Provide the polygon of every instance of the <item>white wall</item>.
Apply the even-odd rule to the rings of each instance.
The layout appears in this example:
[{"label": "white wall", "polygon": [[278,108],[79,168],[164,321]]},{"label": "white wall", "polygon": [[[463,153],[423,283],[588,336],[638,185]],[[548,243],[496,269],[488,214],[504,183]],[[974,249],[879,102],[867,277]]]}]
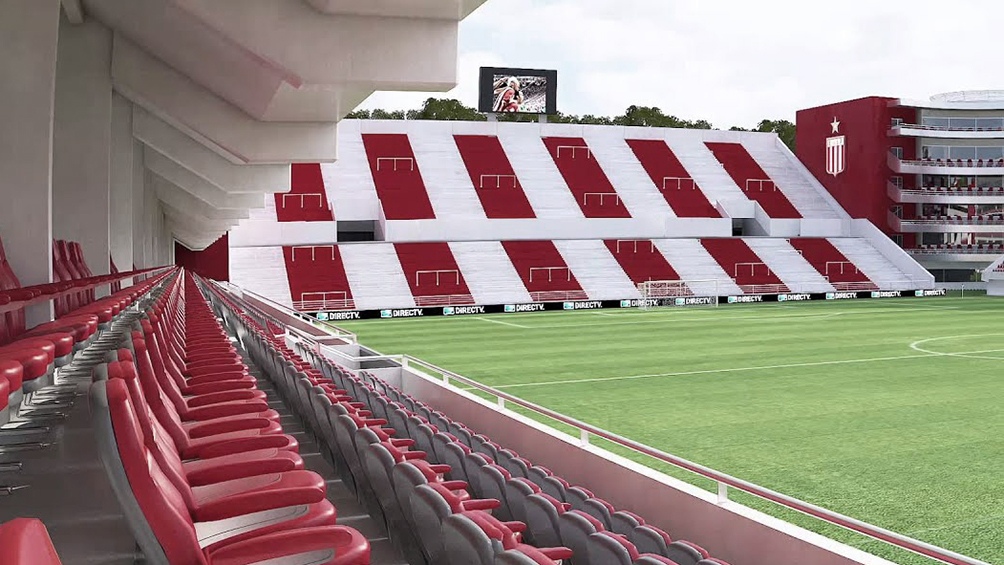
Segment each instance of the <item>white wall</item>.
[{"label": "white wall", "polygon": [[[9,263],[24,285],[48,283],[52,280],[51,262],[52,134],[60,0],[9,0],[0,3],[0,35],[4,45],[0,52],[0,119],[0,193],[5,201],[0,208],[0,233]],[[32,325],[51,319],[52,311],[50,303],[27,309],[27,322]]]},{"label": "white wall", "polygon": [[[109,214],[110,218],[109,243],[111,256],[120,272],[130,270],[133,261],[134,213],[133,201],[134,159],[135,145],[132,135],[132,104],[118,94],[114,94],[112,100],[110,183]],[[122,282],[124,286],[131,285],[131,279]]]},{"label": "white wall", "polygon": [[71,25],[64,17],[60,20],[53,142],[53,202],[52,207],[53,237],[80,242],[86,262],[95,275],[109,273],[109,199],[111,146],[112,90],[110,70],[112,37],[110,30],[90,18],[80,25]]}]

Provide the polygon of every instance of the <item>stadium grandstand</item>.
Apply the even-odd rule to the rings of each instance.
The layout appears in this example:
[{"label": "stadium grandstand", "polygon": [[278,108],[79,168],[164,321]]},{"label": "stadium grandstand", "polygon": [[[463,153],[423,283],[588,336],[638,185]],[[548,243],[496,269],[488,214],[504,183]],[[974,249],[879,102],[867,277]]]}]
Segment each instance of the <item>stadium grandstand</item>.
[{"label": "stadium grandstand", "polygon": [[[1001,486],[983,428],[966,429],[958,408],[997,400],[996,381],[927,390],[875,362],[923,363],[948,376],[982,378],[1000,362],[999,334],[972,328],[1000,312],[994,299],[947,297],[946,270],[979,268],[988,295],[1004,296],[1000,137],[1004,104],[957,95],[920,103],[874,98],[803,112],[794,153],[775,133],[551,123],[556,70],[483,68],[481,121],[343,119],[377,90],[447,92],[458,85],[458,29],[486,0],[2,0],[0,9],[0,308],[0,565],[888,565],[984,565],[1001,555],[994,504]],[[842,498],[800,496],[898,447],[870,417],[881,401],[893,404],[896,420],[942,425],[972,464],[972,480],[952,451],[952,474],[919,485],[961,506],[899,504],[912,521],[882,523],[828,508]],[[757,447],[754,405],[779,418],[841,402],[874,438],[841,445],[811,443],[845,424],[799,414],[774,426],[805,433],[799,443]],[[658,441],[688,432],[732,454],[793,478],[784,492],[676,454]],[[530,397],[576,383],[587,389],[559,410]],[[809,460],[811,447],[843,458],[824,472],[803,470],[789,458]],[[963,535],[939,537],[935,518],[967,512]],[[878,485],[852,481],[853,501],[890,502]],[[712,375],[738,378],[695,393],[682,378]],[[395,331],[412,341],[394,355],[379,352],[369,339],[397,347]],[[478,379],[462,375],[463,353],[480,356]],[[860,398],[843,377],[881,382]],[[551,349],[564,361],[533,367],[531,357]],[[606,363],[647,372],[596,377]],[[963,395],[940,413],[931,398],[953,392]],[[975,424],[993,430],[997,421],[973,408]],[[494,114],[498,110],[538,115],[519,122]],[[912,460],[889,478],[898,482],[920,464]],[[868,144],[846,141],[864,130],[876,135]],[[689,431],[662,418],[671,413],[686,419]],[[617,433],[626,420],[645,433]],[[937,443],[928,428],[912,440]]]}]

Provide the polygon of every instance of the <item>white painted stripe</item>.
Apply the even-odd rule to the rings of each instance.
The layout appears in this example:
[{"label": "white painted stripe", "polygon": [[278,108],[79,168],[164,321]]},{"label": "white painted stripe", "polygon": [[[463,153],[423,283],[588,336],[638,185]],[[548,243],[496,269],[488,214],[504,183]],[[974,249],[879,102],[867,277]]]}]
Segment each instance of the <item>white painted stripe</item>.
[{"label": "white painted stripe", "polygon": [[497,324],[518,328],[523,329],[531,329],[530,327],[513,323],[503,321],[480,317],[475,317],[474,319]]}]

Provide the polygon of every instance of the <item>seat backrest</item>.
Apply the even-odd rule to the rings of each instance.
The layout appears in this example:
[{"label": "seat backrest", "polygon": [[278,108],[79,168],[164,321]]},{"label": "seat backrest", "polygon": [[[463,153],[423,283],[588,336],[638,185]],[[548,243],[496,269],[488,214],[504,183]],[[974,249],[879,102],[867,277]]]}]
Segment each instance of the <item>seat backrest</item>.
[{"label": "seat backrest", "polygon": [[448,478],[452,480],[461,480],[470,482],[467,477],[466,468],[464,464],[464,459],[470,448],[458,442],[451,442],[443,446],[444,459],[443,463],[449,465],[451,468]]},{"label": "seat backrest", "polygon": [[525,522],[534,544],[539,547],[553,547],[560,546],[562,542],[559,531],[559,516],[564,513],[566,509],[561,502],[544,493],[529,495],[525,500],[526,518]]},{"label": "seat backrest", "polygon": [[679,565],[695,565],[703,559],[710,557],[707,551],[696,544],[682,540],[678,540],[668,545],[667,550],[663,555],[670,558]]},{"label": "seat backrest", "polygon": [[45,526],[40,520],[28,518],[16,518],[0,525],[0,563],[7,565],[62,565],[56,552]]},{"label": "seat backrest", "polygon": [[636,548],[623,536],[607,531],[602,531],[590,535],[587,542],[587,550],[589,557],[589,563],[597,565],[632,565],[636,559],[640,556]]},{"label": "seat backrest", "polygon": [[505,490],[505,497],[508,501],[510,510],[514,519],[526,523],[526,498],[531,495],[539,493],[540,489],[536,485],[524,478],[520,477],[514,477],[506,481]]},{"label": "seat backrest", "polygon": [[627,534],[628,538],[637,548],[642,553],[650,553],[660,555],[667,555],[669,544],[673,542],[669,535],[660,529],[650,525],[642,525],[636,527]]},{"label": "seat backrest", "polygon": [[502,552],[499,544],[495,543],[483,529],[464,514],[454,514],[447,517],[443,522],[442,537],[449,565],[493,565],[496,554]]},{"label": "seat backrest", "polygon": [[561,544],[569,548],[573,551],[572,565],[590,565],[587,545],[589,536],[602,530],[602,525],[594,518],[578,510],[570,510],[560,515],[558,522]]},{"label": "seat backrest", "polygon": [[497,465],[486,465],[478,468],[478,476],[471,478],[477,482],[481,492],[480,496],[483,498],[494,499],[500,501],[500,507],[494,511],[494,514],[504,521],[509,521],[514,519],[512,513],[506,494],[505,484],[510,477],[509,472]]},{"label": "seat backrest", "polygon": [[607,530],[611,528],[611,521],[612,507],[605,500],[594,498],[589,498],[577,507],[573,503],[573,508],[581,510],[593,516],[602,522]]},{"label": "seat backrest", "polygon": [[161,471],[156,461],[144,446],[142,433],[130,401],[126,385],[120,378],[107,381],[98,381],[91,386],[90,403],[103,462],[131,529],[147,561],[154,565],[167,565],[174,563],[206,565],[187,507],[172,483]]},{"label": "seat backrest", "polygon": [[644,520],[635,514],[624,511],[618,511],[611,514],[610,519],[610,530],[614,532],[627,536],[632,532],[634,528],[644,524]]},{"label": "seat backrest", "polygon": [[565,502],[566,500],[566,483],[558,477],[553,475],[543,478],[538,484],[542,490],[542,491],[559,500]]},{"label": "seat backrest", "polygon": [[418,485],[412,492],[410,504],[411,510],[411,521],[419,541],[429,563],[446,563],[445,546],[443,542],[442,528],[443,522],[446,518],[454,513],[451,506],[438,490],[429,485]]}]

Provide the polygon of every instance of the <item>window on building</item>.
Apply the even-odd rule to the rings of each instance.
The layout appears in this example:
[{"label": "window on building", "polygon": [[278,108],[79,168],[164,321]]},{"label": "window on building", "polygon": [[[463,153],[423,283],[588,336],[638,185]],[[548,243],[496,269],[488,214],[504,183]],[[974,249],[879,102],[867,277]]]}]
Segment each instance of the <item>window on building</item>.
[{"label": "window on building", "polygon": [[892,147],[890,150],[891,152],[896,158],[901,159],[903,158],[903,148],[901,147]]},{"label": "window on building", "polygon": [[899,189],[903,189],[903,178],[900,176],[893,176],[891,179],[891,183]]},{"label": "window on building", "polygon": [[902,219],[903,215],[903,209],[901,205],[896,205],[891,208],[892,213],[898,218]]},{"label": "window on building", "polygon": [[903,118],[894,117],[891,119],[891,123],[892,127],[897,127],[903,124],[904,122]]},{"label": "window on building", "polygon": [[923,125],[934,128],[946,129],[950,126],[950,121],[948,118],[932,117],[923,117]]},{"label": "window on building", "polygon": [[894,234],[891,239],[895,242],[898,246],[903,247],[904,243],[903,236],[900,234]]},{"label": "window on building", "polygon": [[976,159],[976,147],[958,146],[954,146],[950,148],[950,158],[954,160],[961,160]]},{"label": "window on building", "polygon": [[939,160],[937,159],[945,160],[949,158],[949,149],[947,146],[925,145],[922,149],[922,156],[924,159]]},{"label": "window on building", "polygon": [[974,130],[976,126],[976,118],[950,118],[950,125],[951,129],[962,130]]},{"label": "window on building", "polygon": [[1004,158],[1004,147],[976,147],[976,158],[986,160],[991,159],[995,160]]},{"label": "window on building", "polygon": [[1000,118],[976,118],[976,127],[980,130],[999,130],[1004,129],[1004,119]]}]

